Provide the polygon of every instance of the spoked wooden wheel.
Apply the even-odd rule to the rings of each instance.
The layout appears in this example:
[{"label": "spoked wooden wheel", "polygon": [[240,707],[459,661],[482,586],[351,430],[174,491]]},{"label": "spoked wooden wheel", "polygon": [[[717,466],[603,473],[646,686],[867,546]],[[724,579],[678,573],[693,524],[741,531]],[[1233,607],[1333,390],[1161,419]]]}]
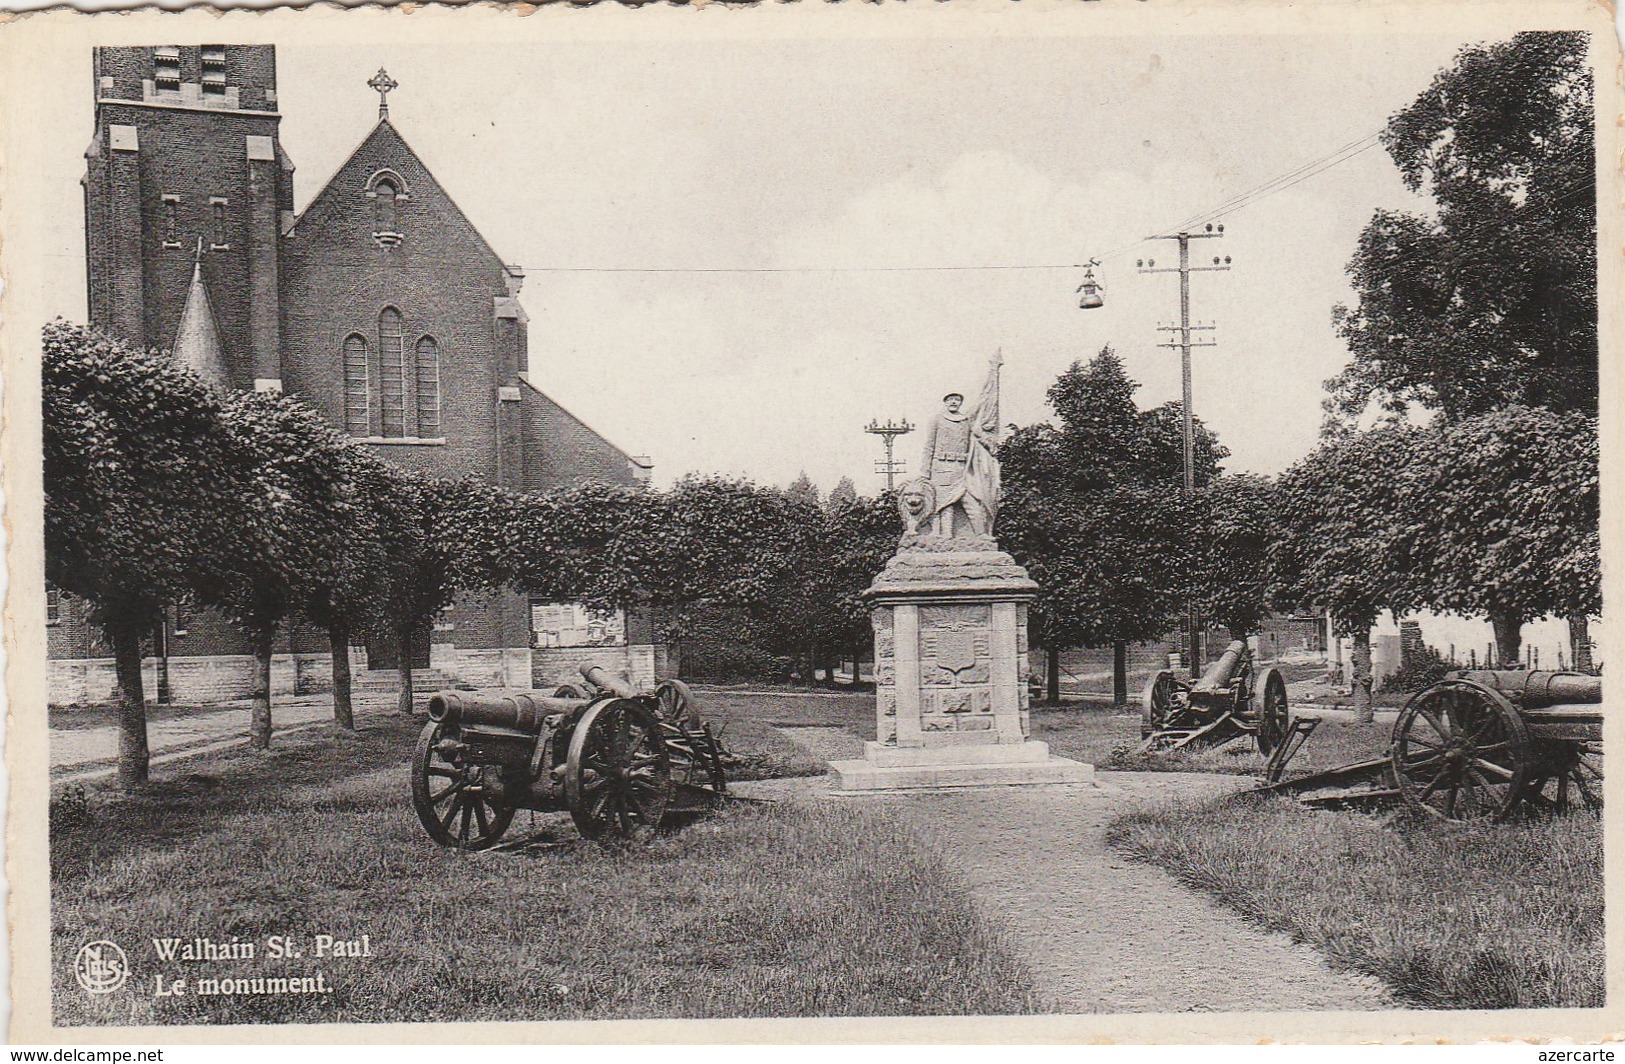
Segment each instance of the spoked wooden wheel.
[{"label": "spoked wooden wheel", "polygon": [[456,739],[456,732],[441,722],[429,722],[421,732],[414,752],[412,784],[414,807],[422,824],[431,838],[442,846],[471,851],[486,849],[498,841],[513,819],[514,808],[494,802],[484,791],[484,774],[495,770],[491,767],[463,765],[459,757],[447,757],[441,746],[442,739]]},{"label": "spoked wooden wheel", "polygon": [[1286,739],[1291,727],[1290,714],[1285,681],[1278,669],[1268,668],[1260,676],[1254,690],[1251,709],[1258,726],[1256,741],[1260,753],[1267,757]]},{"label": "spoked wooden wheel", "polygon": [[610,835],[628,836],[653,830],[663,819],[673,791],[671,762],[656,715],[635,700],[612,697],[598,702],[587,708],[574,728],[569,745],[566,775],[566,796],[571,815],[583,837],[598,838]]},{"label": "spoked wooden wheel", "polygon": [[682,723],[697,727],[701,724],[693,694],[684,682],[674,679],[667,679],[659,682],[654,690],[659,707],[659,712],[664,720],[674,723]]},{"label": "spoked wooden wheel", "polygon": [[1174,702],[1177,686],[1171,670],[1160,670],[1144,690],[1141,701],[1142,715],[1142,738],[1147,738],[1155,732],[1169,726],[1174,712]]},{"label": "spoked wooden wheel", "polygon": [[1525,794],[1525,800],[1535,811],[1547,811],[1562,814],[1577,808],[1600,809],[1603,804],[1603,754],[1601,741],[1573,741],[1549,744],[1538,756],[1539,767],[1533,772]]},{"label": "spoked wooden wheel", "polygon": [[1421,691],[1406,704],[1396,722],[1391,756],[1393,771],[1407,803],[1448,820],[1505,820],[1517,808],[1532,769],[1530,743],[1523,722],[1509,702],[1498,693],[1468,681],[1448,680]]}]

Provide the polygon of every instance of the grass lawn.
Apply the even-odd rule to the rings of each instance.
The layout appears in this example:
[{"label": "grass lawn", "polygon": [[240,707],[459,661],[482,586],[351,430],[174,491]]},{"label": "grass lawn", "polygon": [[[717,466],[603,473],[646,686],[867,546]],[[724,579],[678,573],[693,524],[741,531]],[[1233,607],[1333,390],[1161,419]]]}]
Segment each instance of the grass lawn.
[{"label": "grass lawn", "polygon": [[1134,858],[1161,866],[1189,885],[1210,892],[1247,917],[1321,949],[1333,963],[1378,976],[1421,1008],[1476,1008],[1600,1007],[1605,1003],[1601,817],[1591,814],[1505,825],[1452,825],[1395,813],[1383,817],[1309,810],[1290,799],[1241,796],[1208,806],[1176,808],[1121,818],[1109,830],[1112,844]]},{"label": "grass lawn", "polygon": [[[519,816],[509,834],[535,840],[519,852],[469,855],[441,850],[426,838],[410,807],[407,759],[418,721],[383,719],[349,737],[326,727],[287,738],[268,754],[239,753],[202,759],[136,798],[108,789],[65,789],[52,809],[54,1009],[60,1024],[443,1021],[758,1016],[1020,1013],[1041,1010],[1029,976],[937,858],[878,810],[833,804],[736,806],[648,842],[608,847],[580,841],[565,816]],[[125,991],[87,996],[70,974],[79,944],[109,938],[128,952],[132,975]],[[199,978],[316,977],[332,992],[251,996],[197,996]],[[153,937],[254,942],[257,957],[202,963],[159,960]],[[366,935],[372,957],[315,958],[316,934],[347,940]],[[270,935],[290,936],[302,958],[271,960],[266,943]],[[189,982],[184,996],[154,996],[158,975]]]},{"label": "grass lawn", "polygon": [[[1131,714],[1112,709],[1066,707],[1059,709],[1034,709],[1031,714],[1033,739],[1048,742],[1052,754],[1093,764],[1100,768],[1127,771],[1184,771],[1263,775],[1266,761],[1250,737],[1236,739],[1221,746],[1168,753],[1138,754],[1141,718],[1137,711]],[[1391,724],[1358,724],[1348,721],[1325,719],[1288,764],[1286,776],[1290,778],[1381,756],[1388,747]]]}]

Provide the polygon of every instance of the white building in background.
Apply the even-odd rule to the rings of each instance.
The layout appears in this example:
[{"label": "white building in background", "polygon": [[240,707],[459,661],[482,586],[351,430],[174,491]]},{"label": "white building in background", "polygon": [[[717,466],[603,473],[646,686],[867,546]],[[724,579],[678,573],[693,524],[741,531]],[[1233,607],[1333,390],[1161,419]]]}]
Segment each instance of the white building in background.
[{"label": "white building in background", "polygon": [[[1371,631],[1373,682],[1380,688],[1383,679],[1399,668],[1401,658],[1400,619],[1419,623],[1423,642],[1447,660],[1454,660],[1464,669],[1475,663],[1482,668],[1493,655],[1495,639],[1488,618],[1473,618],[1424,611],[1397,618],[1385,612]],[[1556,669],[1573,667],[1573,656],[1567,619],[1547,617],[1522,626],[1522,660],[1505,666]],[[1343,637],[1334,648],[1334,661],[1341,662],[1345,683],[1352,684],[1352,639]],[[1590,618],[1593,664],[1602,665],[1603,649],[1598,641],[1603,623],[1600,617]]]}]

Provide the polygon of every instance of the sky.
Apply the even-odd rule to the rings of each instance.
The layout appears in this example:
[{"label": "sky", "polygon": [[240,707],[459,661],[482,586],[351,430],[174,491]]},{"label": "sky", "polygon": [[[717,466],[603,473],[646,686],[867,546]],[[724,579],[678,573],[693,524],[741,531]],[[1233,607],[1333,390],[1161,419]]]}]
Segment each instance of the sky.
[{"label": "sky", "polygon": [[[1177,277],[1136,271],[1136,257],[1175,262],[1172,241],[1136,242],[1372,132],[1410,102],[1472,37],[1362,33],[1332,36],[1051,38],[515,43],[351,46],[285,45],[277,52],[282,143],[296,165],[296,205],[302,209],[377,119],[369,77],[382,65],[400,85],[390,98],[391,119],[505,260],[525,268],[532,381],[628,453],[652,455],[657,484],[697,471],[785,485],[804,471],[824,490],[848,475],[865,494],[881,489],[881,440],[862,431],[870,419],[928,419],[948,389],[974,394],[993,352],[1003,351],[1003,420],[1022,425],[1051,418],[1043,392],[1070,363],[1113,345],[1148,407],[1179,397],[1179,357],[1156,327],[1178,319]],[[1194,353],[1194,409],[1229,449],[1228,470],[1276,474],[1315,445],[1324,383],[1348,358],[1332,324],[1332,305],[1352,300],[1343,268],[1376,208],[1426,210],[1379,147],[1222,219],[1225,238],[1192,243],[1196,262],[1229,254],[1233,269],[1192,277],[1192,318],[1215,323],[1218,346]],[[81,174],[92,127],[89,54],[78,50],[52,69],[78,118],[45,131],[54,202],[46,205],[53,314],[84,318]],[[941,267],[1066,267],[1103,256],[1104,308],[1077,308],[1078,268],[945,270]],[[909,471],[918,469],[921,432],[898,441]]]}]

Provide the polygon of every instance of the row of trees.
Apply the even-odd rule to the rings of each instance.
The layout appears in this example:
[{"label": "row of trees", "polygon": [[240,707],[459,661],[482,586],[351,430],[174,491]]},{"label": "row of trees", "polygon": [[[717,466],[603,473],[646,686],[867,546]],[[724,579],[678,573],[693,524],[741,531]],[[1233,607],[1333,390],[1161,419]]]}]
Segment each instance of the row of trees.
[{"label": "row of trees", "polygon": [[1127,642],[1155,639],[1176,627],[1189,595],[1205,618],[1241,639],[1273,611],[1328,611],[1340,632],[1353,637],[1357,675],[1370,677],[1370,629],[1384,610],[1398,615],[1423,608],[1489,617],[1502,661],[1517,661],[1521,625],[1549,614],[1583,620],[1600,609],[1598,440],[1596,420],[1584,412],[1512,405],[1458,420],[1438,416],[1424,426],[1394,418],[1367,430],[1339,429],[1277,479],[1220,474],[1217,464],[1226,452],[1212,433],[1197,423],[1196,492],[1182,492],[1175,419],[1137,408],[1121,362],[1108,347],[1087,365],[1075,364],[1049,391],[1057,422],[1018,430],[1002,449],[1008,497],[1001,513],[1000,540],[1030,571],[1042,590],[1033,612],[1034,639],[1049,651],[1052,699],[1060,648],[1114,646],[1117,700],[1126,698],[1124,661]]},{"label": "row of trees", "polygon": [[[825,500],[804,480],[783,491],[734,480],[689,478],[665,492],[597,485],[525,496],[473,481],[441,481],[385,464],[345,441],[314,413],[291,398],[214,390],[160,356],[130,351],[93,332],[58,322],[46,329],[44,365],[47,579],[91,602],[113,648],[120,694],[122,778],[141,783],[147,762],[140,648],[164,606],[183,597],[224,612],[249,636],[255,659],[251,737],[261,747],[271,741],[270,663],[277,632],[300,620],[326,630],[332,646],[335,720],[353,728],[347,648],[357,632],[387,634],[400,646],[402,712],[411,712],[410,646],[458,592],[509,589],[605,609],[648,608],[669,619],[664,637],[679,640],[718,622],[737,640],[798,661],[809,678],[835,654],[868,646],[868,615],[860,595],[894,548],[901,528],[892,497],[860,498],[846,482]],[[1581,618],[1600,609],[1597,430],[1590,415],[1519,406],[1423,427],[1400,421],[1335,433],[1278,479],[1220,474],[1225,448],[1198,422],[1196,493],[1181,491],[1177,405],[1139,411],[1121,362],[1110,349],[1062,374],[1048,393],[1058,421],[1015,430],[1002,449],[1007,493],[998,534],[1042,589],[1032,612],[1033,641],[1047,650],[1054,699],[1058,652],[1069,647],[1115,647],[1117,700],[1126,701],[1126,646],[1173,630],[1191,593],[1205,617],[1242,638],[1274,610],[1326,610],[1355,643],[1357,674],[1369,677],[1369,630],[1380,612],[1429,608],[1490,616],[1503,660],[1517,660],[1520,625],[1548,613]]]},{"label": "row of trees", "polygon": [[168,604],[186,599],[220,611],[240,626],[254,649],[251,739],[260,748],[270,744],[270,665],[277,632],[298,617],[327,629],[334,649],[335,713],[341,725],[352,726],[348,669],[350,634],[365,630],[391,634],[404,648],[448,601],[458,582],[455,553],[438,520],[464,489],[387,466],[348,444],[311,409],[279,395],[217,390],[157,354],[133,351],[93,331],[56,321],[45,328],[42,373],[46,579],[89,602],[113,652],[120,700],[120,777],[128,786],[144,782],[148,758],[141,667],[142,644]]},{"label": "row of trees", "polygon": [[57,321],[44,330],[43,382],[46,576],[55,585],[86,600],[114,652],[120,707],[120,777],[130,787],[145,782],[148,758],[141,647],[168,604],[185,600],[219,611],[243,631],[253,649],[251,741],[264,748],[271,739],[270,669],[277,634],[296,622],[325,629],[332,647],[335,721],[353,728],[348,651],[353,636],[365,632],[395,640],[401,665],[400,710],[412,711],[411,646],[458,593],[508,589],[605,609],[645,608],[671,619],[669,637],[722,608],[755,639],[816,666],[829,648],[849,649],[867,636],[867,615],[858,596],[894,546],[900,523],[889,499],[864,499],[847,489],[821,504],[809,485],[782,491],[724,479],[688,479],[666,492],[598,484],[526,496],[479,482],[436,479],[386,464],[342,438],[317,413],[290,397],[215,389],[156,353],[133,351],[96,332]]}]

